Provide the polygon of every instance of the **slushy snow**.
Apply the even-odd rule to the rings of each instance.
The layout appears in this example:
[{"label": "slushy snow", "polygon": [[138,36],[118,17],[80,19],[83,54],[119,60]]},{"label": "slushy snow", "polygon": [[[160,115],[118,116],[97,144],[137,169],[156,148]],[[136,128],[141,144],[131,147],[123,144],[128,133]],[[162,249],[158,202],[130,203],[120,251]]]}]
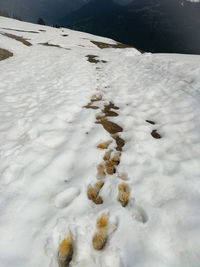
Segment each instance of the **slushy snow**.
[{"label": "slushy snow", "polygon": [[[101,49],[90,41],[117,44],[113,40],[62,28],[58,29],[18,21],[0,17],[0,48],[13,52],[13,56],[0,62],[0,267],[58,267],[58,245],[71,231],[74,242],[74,252],[71,267],[200,267],[200,70],[200,56],[140,53],[134,48],[119,49],[115,48]],[[106,175],[100,194],[104,204],[96,205],[87,198],[87,187],[97,181],[97,165],[102,162],[105,151],[96,148],[100,142],[111,140],[110,148],[115,149],[115,142],[101,124],[95,124],[96,116],[110,101],[119,108],[117,117],[109,117],[109,120],[124,128],[119,136],[124,139],[125,145],[122,149],[120,162],[114,175]],[[105,249],[96,252],[92,246],[92,238],[96,230],[96,220],[103,212],[108,214],[111,227]],[[118,200],[118,186],[122,181],[119,177],[119,173],[126,173],[130,194],[128,206],[122,207]],[[84,109],[94,94],[102,95],[102,100],[93,103],[98,109]],[[28,46],[3,34],[5,33],[21,36],[33,45]],[[96,64],[88,62],[87,55],[95,55],[100,62]],[[163,138],[155,139],[151,134],[154,129]],[[46,46],[43,43],[60,46]]]}]

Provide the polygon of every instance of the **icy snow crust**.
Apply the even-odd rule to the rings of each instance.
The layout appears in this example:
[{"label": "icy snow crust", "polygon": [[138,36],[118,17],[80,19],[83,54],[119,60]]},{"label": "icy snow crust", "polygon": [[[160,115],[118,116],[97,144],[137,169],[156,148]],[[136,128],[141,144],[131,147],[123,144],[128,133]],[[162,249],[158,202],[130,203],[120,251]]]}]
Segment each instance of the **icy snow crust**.
[{"label": "icy snow crust", "polygon": [[[98,267],[200,267],[200,70],[200,56],[189,56],[141,54],[133,48],[119,49],[100,49],[89,40],[115,44],[112,40],[65,29],[58,29],[26,23],[0,17],[0,32],[23,36],[33,45],[29,47],[15,40],[0,34],[0,48],[13,52],[13,56],[0,62],[0,252],[0,267],[58,267],[57,254],[59,243],[71,231],[74,241],[74,253],[71,266]],[[101,163],[104,152],[95,147],[102,141],[111,140],[110,134],[99,124],[95,124],[95,116],[101,109],[84,109],[93,94],[102,94],[102,101],[94,103],[100,108],[110,101],[119,107],[118,116],[109,119],[122,127],[124,131],[119,134],[125,141],[120,163],[115,174],[105,176],[105,184],[101,190],[103,205],[96,205],[87,198],[87,186],[97,181],[96,176],[96,166]],[[92,238],[95,232],[96,218],[103,212],[109,213],[109,221],[117,228],[109,233],[107,243],[103,251],[95,251],[92,246]],[[117,200],[117,188],[120,181],[118,172],[125,172],[128,177],[126,182],[130,189],[130,202],[123,208]],[[85,56],[89,54],[96,55],[107,63],[90,64]],[[157,130],[163,138],[155,140],[151,135],[152,130]],[[58,45],[63,48],[44,46],[38,43],[46,43]],[[34,33],[12,31],[7,28],[28,31],[39,31]],[[146,122],[146,120],[154,121],[155,125]],[[114,148],[116,143],[112,142],[110,146]]]}]

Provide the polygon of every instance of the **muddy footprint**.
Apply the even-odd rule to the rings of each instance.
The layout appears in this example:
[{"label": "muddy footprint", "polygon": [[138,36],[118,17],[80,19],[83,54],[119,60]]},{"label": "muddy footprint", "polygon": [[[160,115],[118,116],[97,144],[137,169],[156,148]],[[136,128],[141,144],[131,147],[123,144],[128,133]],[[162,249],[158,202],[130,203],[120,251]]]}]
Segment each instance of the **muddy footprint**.
[{"label": "muddy footprint", "polygon": [[100,195],[99,197],[99,193],[104,184],[104,182],[103,181],[99,181],[93,186],[88,186],[87,193],[88,199],[92,200],[94,203],[98,205],[98,204],[102,204],[103,202],[102,198],[101,197]]},{"label": "muddy footprint", "polygon": [[59,267],[68,267],[72,259],[73,255],[73,242],[72,235],[70,234],[65,238],[63,239],[59,246],[58,253],[58,259]]},{"label": "muddy footprint", "polygon": [[128,185],[125,183],[121,183],[120,185],[119,183],[118,190],[118,200],[124,208],[125,207],[126,207],[129,201],[130,192],[129,191]]}]

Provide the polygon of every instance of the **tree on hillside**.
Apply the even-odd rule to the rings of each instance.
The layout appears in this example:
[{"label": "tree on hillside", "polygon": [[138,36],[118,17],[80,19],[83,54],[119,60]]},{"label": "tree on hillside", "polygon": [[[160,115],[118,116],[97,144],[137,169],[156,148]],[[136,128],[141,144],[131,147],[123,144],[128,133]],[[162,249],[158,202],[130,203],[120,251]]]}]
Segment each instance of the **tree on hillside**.
[{"label": "tree on hillside", "polygon": [[13,13],[13,14],[6,12],[8,11],[2,10],[0,8],[0,16],[11,18],[18,19],[16,20],[21,20],[21,18],[17,15]]},{"label": "tree on hillside", "polygon": [[44,25],[46,25],[45,21],[41,18],[38,18],[37,24]]}]

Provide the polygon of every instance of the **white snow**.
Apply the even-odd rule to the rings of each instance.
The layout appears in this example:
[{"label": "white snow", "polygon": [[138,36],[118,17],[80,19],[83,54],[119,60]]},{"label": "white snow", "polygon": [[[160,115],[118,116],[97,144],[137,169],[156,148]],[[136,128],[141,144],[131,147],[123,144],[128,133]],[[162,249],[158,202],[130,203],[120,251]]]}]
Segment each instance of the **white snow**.
[{"label": "white snow", "polygon": [[[89,40],[115,44],[112,40],[66,29],[57,29],[18,21],[0,17],[0,33],[9,33],[24,37],[33,45],[29,47],[15,40],[0,34],[0,47],[13,52],[14,56],[0,62],[0,267],[58,267],[57,252],[59,243],[70,231],[74,239],[74,255],[70,266],[107,267],[200,267],[200,76],[200,56],[140,53],[133,48],[119,49],[100,49]],[[100,192],[103,201],[103,205],[96,205],[87,198],[87,186],[97,182],[96,166],[101,163],[104,152],[96,147],[101,141],[111,140],[110,134],[99,124],[95,124],[95,115],[100,113],[100,109],[85,109],[92,96],[97,93],[103,96],[102,101],[93,103],[99,107],[111,101],[119,108],[117,117],[108,118],[122,127],[124,131],[119,134],[125,141],[117,173],[104,179],[105,183]],[[109,223],[115,227],[109,232],[107,246],[101,251],[95,251],[92,246],[92,238],[95,232],[96,220],[103,211],[109,213]],[[117,201],[118,185],[122,182],[117,175],[124,172],[127,174],[127,183],[130,189],[130,202],[125,208]],[[89,54],[96,55],[107,63],[90,64],[85,56]],[[162,139],[154,139],[151,135],[152,130],[157,130]],[[45,42],[61,46],[61,48],[40,45]],[[38,31],[38,33],[19,32],[10,29],[29,31]],[[156,125],[148,124],[146,120],[154,121]],[[114,140],[110,147],[115,148]]]}]

